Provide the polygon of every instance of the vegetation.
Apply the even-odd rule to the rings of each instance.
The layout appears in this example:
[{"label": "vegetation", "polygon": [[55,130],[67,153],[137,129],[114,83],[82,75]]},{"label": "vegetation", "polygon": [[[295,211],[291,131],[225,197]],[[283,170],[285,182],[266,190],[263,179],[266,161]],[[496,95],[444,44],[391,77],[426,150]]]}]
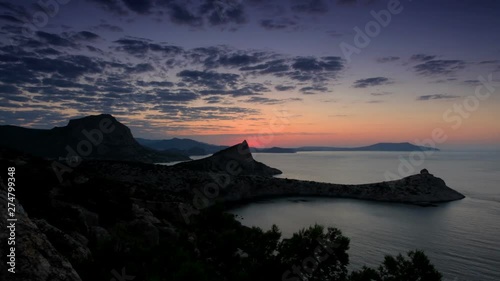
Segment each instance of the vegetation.
[{"label": "vegetation", "polygon": [[[94,264],[104,269],[125,267],[128,275],[135,276],[135,280],[204,280],[208,281],[233,280],[245,281],[250,280],[318,281],[323,280],[354,281],[415,281],[420,280],[437,281],[441,280],[441,276],[422,251],[409,252],[407,258],[400,255],[396,257],[388,256],[379,268],[375,269],[365,267],[349,274],[347,268],[349,262],[348,251],[350,241],[337,228],[327,228],[317,225],[301,230],[288,239],[282,239],[279,229],[274,225],[270,231],[264,231],[259,228],[242,226],[231,214],[224,213],[221,209],[213,208],[203,213],[174,239],[166,239],[160,243],[160,247],[145,248],[141,243],[134,244],[133,238],[126,241],[112,241],[106,245],[99,245],[99,249],[93,249],[95,260]],[[108,280],[110,275],[108,270],[98,271],[94,270],[83,279],[90,280]],[[118,248],[112,245],[118,242],[122,247]],[[123,247],[125,242],[128,247]]]}]

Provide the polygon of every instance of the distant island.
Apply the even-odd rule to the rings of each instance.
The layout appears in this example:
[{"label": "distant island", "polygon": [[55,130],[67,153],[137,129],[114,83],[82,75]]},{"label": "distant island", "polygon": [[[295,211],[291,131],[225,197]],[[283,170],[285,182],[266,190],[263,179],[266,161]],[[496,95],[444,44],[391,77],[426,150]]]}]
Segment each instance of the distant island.
[{"label": "distant island", "polygon": [[285,148],[277,147],[274,147],[270,148],[251,148],[251,152],[258,153],[293,153],[297,152],[297,150],[292,148]]},{"label": "distant island", "polygon": [[160,151],[182,154],[190,156],[206,155],[214,153],[223,149],[227,148],[227,146],[214,145],[190,139],[184,138],[176,138],[159,140],[155,140],[140,138],[136,138],[137,142],[146,147]]},{"label": "distant island", "polygon": [[[379,143],[367,146],[357,147],[340,147],[318,146],[306,146],[294,148],[275,147],[267,148],[260,148],[250,147],[252,153],[288,153],[320,151],[365,151],[398,152],[427,151],[440,151],[436,148],[415,145],[408,142],[404,142],[402,143]],[[135,138],[141,145],[160,151],[182,154],[190,156],[212,154],[220,150],[229,147],[227,146],[215,145],[184,138],[183,139],[177,138],[161,140],[154,140],[139,138]]]},{"label": "distant island", "polygon": [[435,148],[420,146],[415,145],[408,142],[401,143],[379,143],[367,146],[348,148],[350,147],[333,147],[311,146],[306,146],[297,148],[296,151],[439,151],[439,149]]}]

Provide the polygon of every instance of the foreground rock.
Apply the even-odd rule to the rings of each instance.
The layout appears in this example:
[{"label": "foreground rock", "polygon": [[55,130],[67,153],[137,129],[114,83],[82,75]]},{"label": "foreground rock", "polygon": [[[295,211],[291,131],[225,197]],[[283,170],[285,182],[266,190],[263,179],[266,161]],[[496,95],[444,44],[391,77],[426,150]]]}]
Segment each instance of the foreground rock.
[{"label": "foreground rock", "polygon": [[[5,257],[10,251],[11,246],[15,248],[15,274],[7,271],[11,266],[4,262],[0,263],[0,280],[17,280],[22,281],[26,280],[35,281],[64,281],[68,280],[79,281],[80,277],[73,267],[68,258],[63,255],[55,248],[41,229],[31,220],[18,200],[15,200],[17,223],[15,221],[16,227],[15,245],[8,246],[7,243],[10,232],[6,231],[9,224],[5,219],[0,220],[0,240],[4,242],[0,247],[2,255]],[[7,204],[8,202],[6,186],[2,184],[0,188],[0,212],[7,215]]]}]

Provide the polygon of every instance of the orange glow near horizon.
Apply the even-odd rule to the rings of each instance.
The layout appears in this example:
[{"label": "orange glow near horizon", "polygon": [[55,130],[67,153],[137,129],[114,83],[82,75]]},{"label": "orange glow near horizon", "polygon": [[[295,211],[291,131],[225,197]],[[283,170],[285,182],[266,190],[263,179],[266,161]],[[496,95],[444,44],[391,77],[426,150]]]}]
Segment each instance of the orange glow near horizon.
[{"label": "orange glow near horizon", "polygon": [[[158,119],[148,119],[147,115],[162,114],[158,112],[146,112],[140,115],[116,117],[125,124],[129,122],[135,136],[158,139],[175,137],[190,138],[204,142],[222,145],[232,145],[246,139],[252,147],[271,147],[275,146],[286,147],[311,146],[360,146],[381,142],[420,142],[431,139],[434,129],[441,129],[448,138],[442,145],[498,145],[500,141],[500,126],[496,120],[500,120],[500,113],[497,109],[500,102],[499,97],[493,96],[487,102],[483,102],[477,110],[469,112],[467,118],[460,118],[459,127],[456,119],[459,115],[453,113],[453,120],[445,120],[443,114],[457,103],[463,103],[463,98],[449,101],[421,102],[406,98],[395,98],[382,103],[363,103],[346,101],[342,104],[326,102],[322,99],[291,103],[284,107],[280,105],[261,106],[255,105],[242,105],[262,112],[258,115],[232,116],[216,120],[182,120],[182,116],[175,122]],[[150,126],[134,125],[135,121],[148,122]],[[181,129],[171,130],[176,127]]]}]

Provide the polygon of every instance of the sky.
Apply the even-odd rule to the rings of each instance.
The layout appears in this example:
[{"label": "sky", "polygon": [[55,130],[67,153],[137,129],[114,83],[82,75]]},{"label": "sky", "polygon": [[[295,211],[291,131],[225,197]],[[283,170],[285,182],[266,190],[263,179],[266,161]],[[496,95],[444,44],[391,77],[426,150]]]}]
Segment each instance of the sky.
[{"label": "sky", "polygon": [[140,0],[66,0],[0,1],[0,124],[46,129],[67,124],[69,119],[108,112],[132,129],[133,136],[154,139],[185,137],[216,144],[233,144],[246,139],[256,147],[319,145],[353,146],[384,142],[405,142],[434,144],[441,148],[500,148],[500,2],[492,0],[299,0]]}]

